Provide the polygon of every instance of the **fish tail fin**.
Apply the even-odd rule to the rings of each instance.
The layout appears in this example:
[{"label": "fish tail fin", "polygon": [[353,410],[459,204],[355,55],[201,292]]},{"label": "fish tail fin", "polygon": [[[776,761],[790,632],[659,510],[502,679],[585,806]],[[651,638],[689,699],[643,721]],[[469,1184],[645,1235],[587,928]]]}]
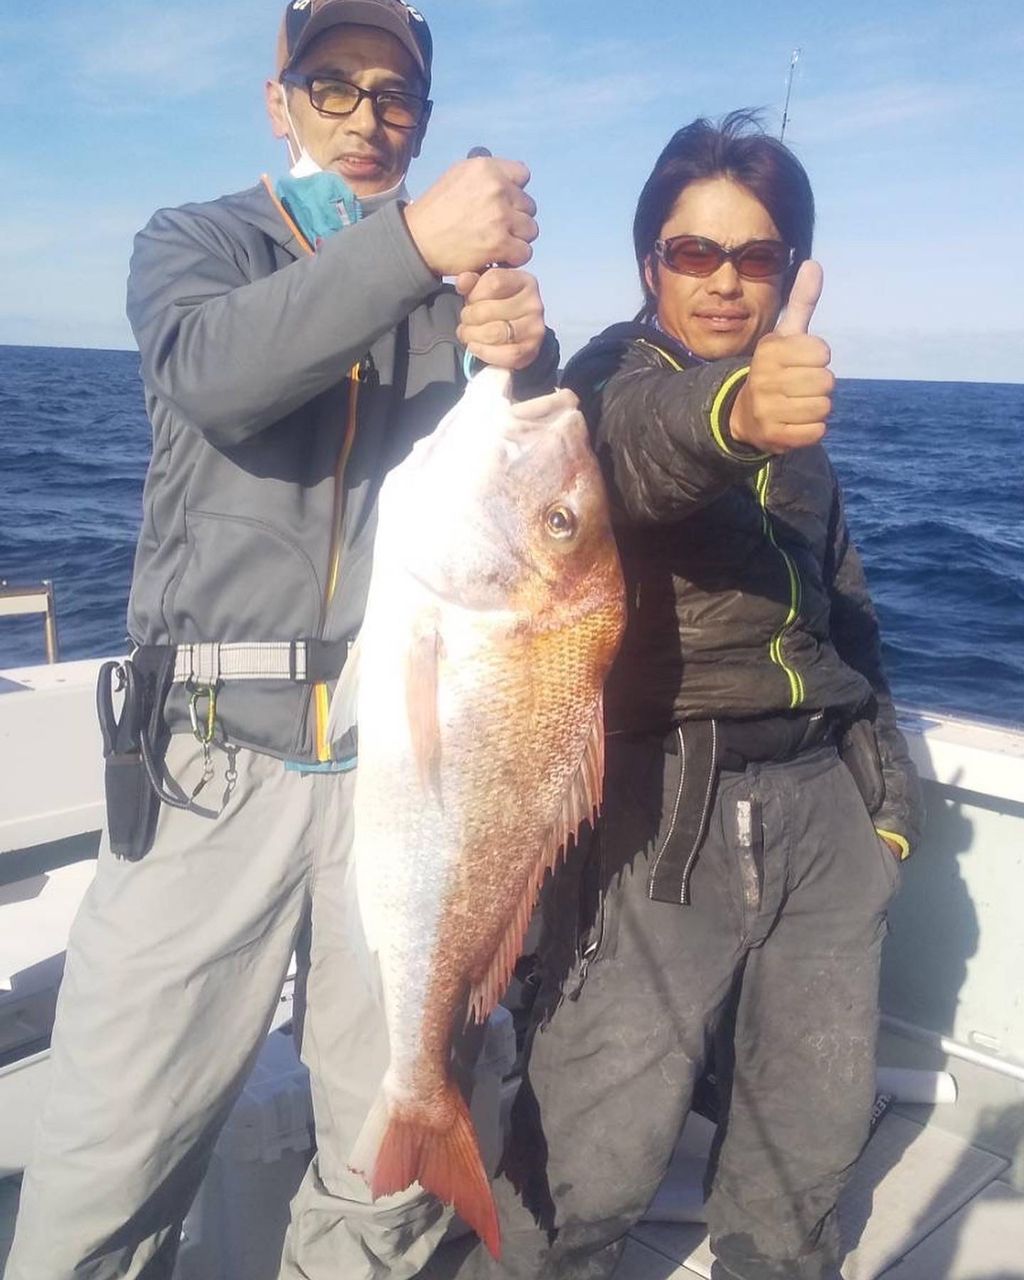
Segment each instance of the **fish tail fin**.
[{"label": "fish tail fin", "polygon": [[398,1112],[389,1107],[385,1093],[381,1091],[363,1126],[349,1162],[352,1168],[366,1177],[375,1199],[404,1189],[416,1182],[454,1209],[477,1234],[495,1259],[500,1258],[500,1234],[497,1213],[469,1109],[458,1088],[449,1084],[443,1106],[453,1119],[449,1127],[441,1131],[410,1111]]}]

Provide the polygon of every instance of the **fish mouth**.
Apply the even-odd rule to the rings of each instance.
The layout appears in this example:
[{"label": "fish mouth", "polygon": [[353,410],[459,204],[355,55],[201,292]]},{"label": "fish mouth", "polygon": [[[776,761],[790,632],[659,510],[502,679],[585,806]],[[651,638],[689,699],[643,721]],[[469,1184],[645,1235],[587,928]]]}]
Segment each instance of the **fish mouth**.
[{"label": "fish mouth", "polygon": [[569,388],[563,387],[547,395],[512,404],[512,412],[515,419],[520,422],[538,422],[547,420],[560,421],[565,414],[579,412],[579,400]]}]

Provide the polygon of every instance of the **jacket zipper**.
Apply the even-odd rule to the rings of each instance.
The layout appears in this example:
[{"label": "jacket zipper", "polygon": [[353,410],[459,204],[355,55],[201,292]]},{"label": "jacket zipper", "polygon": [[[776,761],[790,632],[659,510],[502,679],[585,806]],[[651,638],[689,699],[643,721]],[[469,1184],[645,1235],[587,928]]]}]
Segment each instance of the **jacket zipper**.
[{"label": "jacket zipper", "polygon": [[668,830],[660,847],[655,855],[649,875],[648,884],[648,898],[653,894],[656,878],[660,863],[668,847],[676,828],[683,791],[687,765],[684,741],[681,727],[677,725],[676,730],[678,741],[680,760],[680,771],[676,796]]},{"label": "jacket zipper", "polygon": [[[767,461],[756,475],[756,485],[764,532],[766,536],[785,563],[790,584],[790,609],[785,621],[770,643],[769,650],[771,660],[783,670],[787,677],[790,687],[790,708],[794,709],[802,703],[805,693],[803,681],[798,672],[787,664],[782,655],[782,641],[784,634],[793,624],[798,614],[800,601],[800,581],[795,565],[790,556],[777,544],[767,509],[767,493],[770,476],[771,461]],[[652,349],[662,356],[673,369],[681,372],[684,368],[665,350],[644,339],[638,339],[639,343]],[[712,416],[712,431],[719,446],[725,453],[732,453],[722,439],[715,422],[718,400]],[[750,370],[742,369],[736,371],[723,386],[719,394],[719,400],[741,376],[745,376]]]},{"label": "jacket zipper", "polygon": [[[577,981],[572,991],[568,993],[568,999],[575,1002],[579,999],[588,977],[591,964],[599,958],[604,942],[606,930],[606,908],[605,869],[606,863],[603,839],[598,834],[596,838],[598,854],[598,879],[597,908],[594,926],[594,936],[585,948],[581,949],[578,923],[577,931],[576,953],[579,966]],[[582,908],[582,900],[578,906]]]},{"label": "jacket zipper", "polygon": [[786,674],[790,687],[790,709],[796,709],[803,701],[806,689],[799,673],[785,661],[782,651],[782,642],[785,634],[794,623],[798,615],[801,599],[801,586],[799,576],[792,558],[777,543],[768,509],[768,491],[772,463],[768,462],[756,475],[756,488],[765,536],[781,557],[786,568],[790,587],[790,603],[787,615],[781,626],[772,638],[769,647],[770,659]]},{"label": "jacket zipper", "polygon": [[[336,590],[341,562],[341,535],[345,511],[344,490],[344,476],[354,443],[357,428],[359,391],[362,375],[362,363],[355,363],[349,373],[349,392],[346,428],[335,471],[335,484],[331,542],[328,561],[328,570],[323,603],[323,618],[325,622]],[[328,763],[332,758],[328,729],[329,708],[330,704],[327,683],[319,683],[313,689],[316,756],[319,763]]]},{"label": "jacket zipper", "polygon": [[709,770],[701,814],[694,841],[683,871],[680,900],[682,906],[691,906],[690,881],[694,865],[702,844],[710,812],[710,808],[717,771],[717,723],[712,717],[711,721],[712,733],[712,744]]},{"label": "jacket zipper", "polygon": [[[335,471],[335,485],[331,540],[319,638],[322,639],[328,613],[336,589],[341,563],[341,532],[344,515],[344,475],[355,439],[362,363],[357,361],[349,371],[349,392],[346,428]],[[312,690],[316,760],[320,763],[329,763],[332,758],[327,729],[330,703],[327,683],[318,683]],[[262,182],[282,219],[292,232],[306,256],[314,256],[316,252],[278,197],[268,176],[263,174]]]}]

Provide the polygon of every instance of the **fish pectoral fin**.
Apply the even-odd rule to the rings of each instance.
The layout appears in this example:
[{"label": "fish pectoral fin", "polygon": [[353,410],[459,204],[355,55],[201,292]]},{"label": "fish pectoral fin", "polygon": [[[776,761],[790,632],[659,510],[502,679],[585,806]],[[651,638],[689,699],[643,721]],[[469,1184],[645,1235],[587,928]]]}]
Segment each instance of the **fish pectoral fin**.
[{"label": "fish pectoral fin", "polygon": [[444,651],[443,640],[433,618],[418,625],[410,642],[406,667],[406,700],[412,749],[420,781],[425,793],[433,791],[439,802],[441,798],[440,768],[441,760],[441,745],[438,703],[438,685],[440,661]]},{"label": "fish pectoral fin", "polygon": [[522,944],[534,910],[545,875],[556,867],[561,857],[584,821],[594,821],[599,811],[602,797],[604,772],[604,736],[603,699],[599,696],[581,757],[568,785],[560,811],[540,849],[524,893],[500,942],[489,968],[470,990],[468,1018],[479,1023],[484,1022],[504,994],[522,949]]},{"label": "fish pectoral fin", "polygon": [[418,1116],[410,1106],[398,1112],[389,1107],[386,1093],[380,1092],[365,1122],[350,1159],[350,1168],[365,1179],[375,1199],[404,1190],[415,1182],[450,1206],[471,1226],[496,1260],[500,1255],[500,1234],[497,1213],[470,1112],[457,1086],[448,1081],[441,1109],[450,1115],[450,1124],[442,1129]]}]

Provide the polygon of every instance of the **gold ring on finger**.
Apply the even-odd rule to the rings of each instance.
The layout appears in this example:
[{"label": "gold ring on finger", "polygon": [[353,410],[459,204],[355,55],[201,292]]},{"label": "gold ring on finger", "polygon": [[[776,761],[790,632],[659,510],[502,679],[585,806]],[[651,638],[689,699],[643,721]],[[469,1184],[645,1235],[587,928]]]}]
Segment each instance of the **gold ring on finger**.
[{"label": "gold ring on finger", "polygon": [[507,345],[515,344],[516,338],[514,326],[512,321],[506,319],[504,322],[506,327],[506,336],[505,341]]}]

